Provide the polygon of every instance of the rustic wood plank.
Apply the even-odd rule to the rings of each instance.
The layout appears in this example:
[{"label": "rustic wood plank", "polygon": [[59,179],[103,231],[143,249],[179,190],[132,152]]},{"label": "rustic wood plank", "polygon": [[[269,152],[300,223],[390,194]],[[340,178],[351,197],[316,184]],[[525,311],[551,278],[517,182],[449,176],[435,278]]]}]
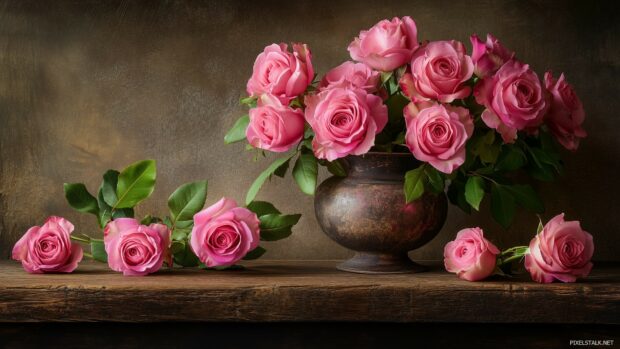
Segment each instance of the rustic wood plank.
[{"label": "rustic wood plank", "polygon": [[74,274],[34,275],[25,273],[18,263],[3,260],[0,264],[0,321],[118,321],[135,322],[158,321],[356,321],[437,322],[599,323],[620,324],[620,264],[597,265],[589,278],[581,283],[539,285],[524,278],[498,279],[476,283],[465,282],[435,266],[427,273],[377,276],[344,273],[333,268],[338,261],[259,261],[248,263],[246,270],[221,272],[190,269],[165,270],[147,277],[125,277],[109,270],[104,265],[84,262]]}]

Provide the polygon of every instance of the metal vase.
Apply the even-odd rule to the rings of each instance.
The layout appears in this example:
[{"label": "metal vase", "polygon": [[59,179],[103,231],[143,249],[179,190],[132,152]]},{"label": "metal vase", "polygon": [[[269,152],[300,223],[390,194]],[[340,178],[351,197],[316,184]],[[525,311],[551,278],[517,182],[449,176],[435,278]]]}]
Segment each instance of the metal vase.
[{"label": "metal vase", "polygon": [[350,156],[345,159],[348,171],[347,177],[331,177],[322,182],[317,189],[314,202],[316,217],[323,231],[333,240],[343,246],[356,252],[355,256],[339,265],[338,269],[351,272],[374,274],[419,272],[425,269],[409,259],[407,253],[426,244],[437,235],[445,222],[447,213],[447,199],[444,193],[438,194],[426,191],[422,197],[406,205],[403,187],[405,173],[421,165],[411,154],[371,152],[362,156]]}]

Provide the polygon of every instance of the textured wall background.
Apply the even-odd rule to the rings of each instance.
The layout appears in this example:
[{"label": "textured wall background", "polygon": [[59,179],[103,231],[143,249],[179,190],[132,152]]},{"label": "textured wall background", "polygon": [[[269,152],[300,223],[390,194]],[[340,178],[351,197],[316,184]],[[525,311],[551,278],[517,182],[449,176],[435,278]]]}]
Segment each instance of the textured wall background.
[{"label": "textured wall background", "polygon": [[[313,51],[316,70],[322,73],[348,58],[347,45],[359,31],[386,17],[410,15],[417,21],[420,39],[459,39],[467,44],[470,33],[493,33],[541,75],[547,68],[566,73],[584,102],[588,117],[585,126],[590,135],[576,154],[565,154],[566,175],[556,182],[538,186],[548,204],[546,218],[565,210],[569,218],[579,219],[595,237],[597,260],[620,259],[617,216],[620,212],[618,180],[620,174],[618,125],[620,66],[620,17],[612,2],[552,1],[329,1],[288,1],[283,3],[256,1],[0,1],[0,257],[7,258],[16,239],[31,225],[39,224],[51,213],[69,218],[84,233],[96,232],[95,217],[75,213],[65,204],[61,183],[83,181],[94,191],[99,186],[100,176],[107,168],[121,168],[138,159],[153,158],[158,161],[158,185],[153,196],[139,208],[138,213],[165,212],[165,198],[182,182],[206,178],[210,180],[208,204],[225,195],[242,200],[249,185],[268,162],[254,163],[241,144],[224,146],[222,136],[244,110],[238,104],[256,56],[268,43],[284,41],[308,42]],[[268,245],[267,258],[296,258],[317,259],[346,257],[350,254],[324,236],[313,217],[312,200],[299,192],[290,178],[276,180],[262,190],[260,198],[269,199],[287,211],[305,214],[292,238]],[[481,225],[500,246],[528,242],[536,226],[537,217],[522,211],[513,227],[506,232],[491,220],[487,209],[468,217],[453,206],[443,231],[433,242],[412,254],[418,258],[441,258],[442,246],[463,226]]]}]

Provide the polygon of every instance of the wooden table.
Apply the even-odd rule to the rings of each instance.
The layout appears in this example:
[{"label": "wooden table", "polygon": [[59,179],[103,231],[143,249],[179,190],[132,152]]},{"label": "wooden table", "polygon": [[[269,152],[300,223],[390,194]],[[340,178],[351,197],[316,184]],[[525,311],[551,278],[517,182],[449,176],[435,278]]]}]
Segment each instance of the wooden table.
[{"label": "wooden table", "polygon": [[136,322],[165,321],[357,321],[499,323],[620,324],[620,264],[596,264],[591,276],[583,282],[571,284],[556,283],[543,285],[528,281],[528,276],[516,278],[498,278],[476,283],[459,280],[434,263],[429,272],[397,275],[364,275],[341,272],[333,268],[339,261],[259,261],[247,263],[245,270],[213,271],[193,269],[164,270],[148,277],[126,277],[111,271],[105,265],[84,261],[73,274],[31,275],[23,271],[19,263],[4,260],[0,264],[0,322],[67,321],[113,321]]}]

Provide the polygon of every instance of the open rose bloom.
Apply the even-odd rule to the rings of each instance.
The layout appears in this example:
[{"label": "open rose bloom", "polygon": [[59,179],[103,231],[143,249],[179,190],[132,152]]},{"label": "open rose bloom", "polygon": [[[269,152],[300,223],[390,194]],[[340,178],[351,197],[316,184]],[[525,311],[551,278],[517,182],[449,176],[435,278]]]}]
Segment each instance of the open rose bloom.
[{"label": "open rose bloom", "polygon": [[194,218],[194,225],[190,240],[191,248],[199,259],[208,267],[225,266],[233,265],[240,260],[249,252],[255,249],[260,241],[260,231],[259,226],[260,222],[256,214],[246,208],[239,207],[234,199],[222,198],[218,202],[196,214]]},{"label": "open rose bloom", "polygon": [[[410,201],[420,197],[420,181],[425,191],[432,188],[438,194],[445,188],[451,202],[466,210],[477,209],[484,195],[495,193],[491,211],[498,222],[507,228],[513,213],[503,215],[497,206],[512,208],[514,203],[534,211],[541,211],[535,192],[524,183],[514,183],[515,178],[525,178],[514,173],[521,172],[538,180],[550,181],[561,172],[562,164],[559,151],[562,147],[575,151],[586,134],[583,124],[585,119],[584,107],[574,87],[568,83],[564,75],[538,74],[500,39],[488,33],[484,40],[474,33],[467,44],[450,38],[430,42],[420,39],[414,18],[406,16],[385,19],[360,31],[349,43],[350,60],[338,64],[323,75],[315,76],[309,45],[292,43],[292,52],[286,44],[269,44],[257,57],[247,87],[248,97],[241,100],[250,107],[248,123],[242,118],[229,133],[233,135],[245,134],[250,147],[278,153],[283,166],[269,168],[270,174],[280,175],[288,169],[285,155],[298,165],[292,166],[294,177],[305,194],[315,192],[307,185],[314,183],[317,171],[299,172],[321,164],[332,171],[339,166],[346,170],[346,157],[363,156],[369,152],[408,153],[419,162],[418,172],[405,175],[405,197]],[[526,201],[520,195],[529,196]]]},{"label": "open rose bloom", "polygon": [[530,272],[532,279],[540,283],[550,283],[556,280],[564,282],[575,282],[578,277],[586,277],[590,272],[593,265],[591,261],[594,250],[593,238],[590,234],[582,229],[579,221],[565,221],[563,213],[552,218],[531,241],[529,247],[529,252],[525,257],[525,267]]},{"label": "open rose bloom", "polygon": [[455,240],[448,243],[444,249],[444,261],[445,267],[448,272],[456,273],[459,278],[470,281],[476,281],[484,279],[493,274],[495,269],[497,256],[500,252],[496,246],[485,238],[482,229],[478,228],[468,228],[458,232]]},{"label": "open rose bloom", "polygon": [[108,264],[111,269],[122,273],[126,276],[141,276],[157,272],[162,266],[165,260],[170,263],[169,245],[170,247],[170,231],[165,225],[161,224],[141,225],[136,219],[130,218],[120,218],[109,222],[105,228],[104,233],[104,239],[105,249],[108,256]]},{"label": "open rose bloom", "polygon": [[73,224],[67,220],[61,217],[52,216],[48,218],[42,226],[35,226],[29,229],[15,245],[12,252],[12,257],[14,260],[21,261],[23,268],[30,273],[70,273],[76,269],[83,256],[83,251],[81,246],[77,243],[71,241],[70,235],[74,229]]}]

